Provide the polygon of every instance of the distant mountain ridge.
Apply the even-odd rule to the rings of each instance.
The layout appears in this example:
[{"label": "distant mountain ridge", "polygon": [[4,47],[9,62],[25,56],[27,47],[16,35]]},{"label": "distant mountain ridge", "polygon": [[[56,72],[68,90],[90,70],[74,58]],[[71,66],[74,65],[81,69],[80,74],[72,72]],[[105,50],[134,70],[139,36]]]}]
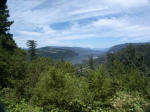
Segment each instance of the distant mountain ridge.
[{"label": "distant mountain ridge", "polygon": [[116,45],[112,47],[108,48],[98,48],[92,49],[88,48],[74,47],[68,47],[62,46],[64,47],[56,46],[48,46],[40,48],[37,49],[37,55],[43,57],[49,57],[53,59],[54,60],[59,60],[63,58],[63,59],[67,61],[71,61],[74,64],[78,64],[82,63],[83,60],[87,60],[89,55],[93,55],[95,57],[99,57],[103,59],[102,57],[103,57],[108,53],[114,53],[120,51],[120,50],[125,48],[130,44],[137,45],[141,45],[150,44],[150,42],[145,42],[147,43],[128,43]]},{"label": "distant mountain ridge", "polygon": [[126,48],[127,46],[131,44],[134,45],[141,45],[150,44],[150,42],[147,42],[143,43],[128,43],[116,45],[112,47],[108,50],[108,53],[113,53],[121,50],[122,49]]},{"label": "distant mountain ridge", "polygon": [[[45,57],[49,57],[53,59],[54,60],[59,60],[63,58],[63,59],[67,61],[71,61],[74,64],[79,64],[83,62],[81,61],[87,60],[89,55],[93,55],[95,57],[99,57],[97,58],[103,61],[104,61],[104,56],[108,53],[114,53],[121,50],[122,49],[126,48],[129,44],[137,45],[141,45],[150,44],[150,42],[145,42],[147,43],[128,43],[116,45],[112,47],[108,48],[95,48],[91,49],[91,48],[73,47],[68,47],[62,46],[64,47],[56,46],[49,46],[38,48],[36,49],[37,53],[38,56]],[[27,50],[29,49],[24,49]]]},{"label": "distant mountain ridge", "polygon": [[42,48],[38,48],[37,51],[37,55],[43,57],[51,57],[53,59],[57,60],[58,59],[72,57],[79,55],[78,54],[72,50],[66,49],[59,47],[44,47]]},{"label": "distant mountain ridge", "polygon": [[70,61],[74,64],[77,64],[82,62],[82,60],[84,60],[88,59],[88,56],[91,55],[97,56],[104,52],[103,50],[94,50],[89,48],[73,47],[66,47],[52,46],[48,46],[46,47],[38,48],[37,51],[37,55],[43,57],[49,57],[53,59],[54,60],[58,60],[62,58],[65,60]]}]

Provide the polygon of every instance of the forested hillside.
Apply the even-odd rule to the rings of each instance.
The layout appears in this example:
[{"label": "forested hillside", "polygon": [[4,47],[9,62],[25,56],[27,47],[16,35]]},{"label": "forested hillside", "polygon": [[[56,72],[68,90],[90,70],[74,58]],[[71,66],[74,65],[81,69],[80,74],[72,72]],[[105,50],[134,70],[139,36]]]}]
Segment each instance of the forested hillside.
[{"label": "forested hillside", "polygon": [[[36,54],[36,42],[33,40],[29,40],[27,44],[29,48],[28,52],[22,49],[18,48],[12,36],[9,32],[10,27],[13,22],[9,21],[9,11],[6,4],[7,0],[1,0],[0,5],[0,103],[0,108],[4,108],[9,112],[146,112],[150,107],[150,78],[149,71],[150,67],[149,62],[149,57],[150,47],[148,43],[148,45],[136,46],[130,45],[126,48],[112,54],[108,54],[107,58],[105,63],[101,64],[95,68],[94,65],[93,56],[89,57],[89,61],[86,67],[76,67],[70,62],[62,60],[54,62],[51,58],[39,57]],[[26,57],[30,56],[30,58]]]},{"label": "forested hillside", "polygon": [[52,46],[54,47],[50,46],[52,47],[45,47],[36,49],[37,55],[38,56],[44,57],[48,57],[56,61],[57,60],[59,60],[64,59],[64,60],[72,62],[74,64],[81,64],[83,60],[87,60],[89,55],[92,55],[97,56],[101,55],[105,53],[103,50],[93,50],[89,48],[72,47],[64,47]]},{"label": "forested hillside", "polygon": [[[123,49],[128,47],[131,43],[124,43],[126,44],[121,44],[113,46],[114,47],[109,48],[108,53],[114,53],[119,51]],[[150,42],[145,42],[147,43],[132,43],[132,45],[137,46],[147,45],[150,44]]]},{"label": "forested hillside", "polygon": [[118,51],[113,53],[109,52],[108,53],[106,57],[107,57],[107,64],[109,67],[109,64],[112,64],[114,60],[117,60],[121,62],[125,65],[126,65],[127,69],[129,67],[130,69],[130,67],[134,68],[138,68],[141,72],[141,73],[149,76],[150,74],[149,67],[150,69],[150,44],[148,43],[144,43],[142,44],[127,44],[129,45],[125,47],[127,48],[124,48]]},{"label": "forested hillside", "polygon": [[55,47],[57,48],[51,47],[43,47],[45,48],[41,48],[37,49],[37,55],[43,57],[49,57],[55,60],[57,60],[63,58],[65,59],[70,57],[74,57],[78,55],[77,53],[72,50],[61,48]]}]

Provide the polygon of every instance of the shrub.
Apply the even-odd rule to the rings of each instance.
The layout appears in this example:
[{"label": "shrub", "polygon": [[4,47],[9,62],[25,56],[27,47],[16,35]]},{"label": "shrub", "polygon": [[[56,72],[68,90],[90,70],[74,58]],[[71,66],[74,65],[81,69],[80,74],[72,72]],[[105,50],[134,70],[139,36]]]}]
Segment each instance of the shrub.
[{"label": "shrub", "polygon": [[31,100],[31,102],[40,106],[51,105],[56,105],[62,107],[60,106],[66,107],[66,105],[74,99],[78,97],[79,93],[78,95],[79,90],[75,88],[78,88],[78,84],[76,78],[73,74],[66,73],[61,70],[62,69],[57,69],[54,67],[50,68],[49,69],[49,70],[45,72],[40,75],[39,81],[36,85],[36,87],[33,92],[33,96]]},{"label": "shrub", "polygon": [[89,82],[89,88],[92,93],[93,97],[93,100],[101,100],[103,101],[111,96],[113,92],[112,89],[111,84],[111,80],[105,69],[105,67],[101,65],[98,69],[94,71],[90,71],[89,74],[89,78],[88,76]]},{"label": "shrub", "polygon": [[143,98],[139,93],[134,94],[130,94],[126,92],[117,92],[116,94],[112,99],[111,103],[112,107],[116,110],[114,111],[121,112],[145,112],[146,108],[146,107],[150,106],[149,105],[148,101]]}]

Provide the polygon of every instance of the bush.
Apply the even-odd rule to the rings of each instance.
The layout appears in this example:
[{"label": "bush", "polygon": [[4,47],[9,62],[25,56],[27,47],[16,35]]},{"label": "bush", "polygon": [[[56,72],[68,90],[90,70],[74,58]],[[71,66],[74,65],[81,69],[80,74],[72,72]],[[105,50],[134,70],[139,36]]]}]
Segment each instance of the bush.
[{"label": "bush", "polygon": [[15,90],[10,88],[5,88],[0,91],[1,102],[3,102],[3,103],[6,108],[7,111],[8,109],[8,112],[43,112],[42,109],[43,108],[33,106],[30,104],[27,103],[27,101],[26,103],[24,99],[19,99],[15,96],[18,96],[15,94],[17,94]]},{"label": "bush", "polygon": [[150,106],[147,100],[146,100],[138,93],[131,94],[124,92],[117,92],[116,94],[112,99],[111,103],[112,107],[116,110],[114,111],[121,112],[145,112],[146,108],[149,106]]},{"label": "bush", "polygon": [[94,71],[90,71],[89,74],[88,78],[89,84],[89,88],[92,93],[93,98],[94,102],[95,100],[98,101],[96,100],[100,101],[99,100],[103,101],[111,96],[113,92],[112,90],[111,81],[110,77],[107,73],[104,66],[101,65],[98,69]]},{"label": "bush", "polygon": [[15,104],[10,104],[8,108],[9,112],[43,112],[43,109],[39,107],[33,106],[32,105],[25,102],[26,101],[22,99],[19,103]]},{"label": "bush", "polygon": [[78,84],[76,78],[73,74],[66,73],[61,70],[62,69],[57,69],[54,67],[50,68],[49,69],[49,70],[41,74],[39,79],[40,79],[38,83],[37,82],[36,87],[33,92],[33,96],[31,102],[35,104],[40,106],[51,105],[56,105],[61,107],[62,106],[64,107],[69,104],[68,103],[72,101],[73,99],[78,98]]}]

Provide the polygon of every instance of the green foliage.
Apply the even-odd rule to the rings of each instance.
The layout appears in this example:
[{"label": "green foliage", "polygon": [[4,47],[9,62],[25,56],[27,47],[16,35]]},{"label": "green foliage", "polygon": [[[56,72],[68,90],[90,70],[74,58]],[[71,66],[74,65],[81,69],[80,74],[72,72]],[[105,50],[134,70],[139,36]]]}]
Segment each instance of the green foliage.
[{"label": "green foliage", "polygon": [[10,74],[9,73],[9,63],[8,65],[9,61],[8,60],[10,56],[8,52],[3,49],[0,48],[0,53],[1,51],[0,56],[0,73],[1,71],[0,76],[0,85],[3,87],[7,85],[8,85],[8,81],[9,79],[8,78]]},{"label": "green foliage", "polygon": [[11,34],[9,33],[10,27],[11,26],[13,22],[8,20],[9,16],[9,9],[8,11],[7,6],[6,4],[7,0],[2,0],[0,4],[0,73],[1,71],[0,76],[0,85],[3,87],[7,87],[5,86],[10,85],[9,79],[11,75],[11,67],[10,65],[12,57],[10,56],[14,55],[14,51],[17,47],[13,39]]},{"label": "green foliage", "polygon": [[49,57],[56,61],[57,60],[62,60],[63,57],[65,59],[63,60],[70,58],[72,58],[79,55],[78,52],[76,52],[73,48],[69,48],[63,47],[65,48],[61,47],[62,48],[58,47],[42,47],[44,48],[40,48],[36,49],[37,55],[43,57]]},{"label": "green foliage", "polygon": [[116,112],[145,112],[145,109],[150,106],[147,100],[143,99],[143,97],[138,93],[131,94],[124,92],[117,92],[115,96],[110,100],[112,100],[111,103],[112,107],[114,108]]},{"label": "green foliage", "polygon": [[[10,25],[14,22],[8,21],[9,13],[6,4],[7,0],[2,0],[0,3],[0,100],[4,105],[8,111],[13,112],[143,112],[149,107],[150,99],[150,80],[148,67],[150,67],[149,49],[148,45],[140,47],[130,45],[125,49],[113,54],[108,54],[107,64],[101,65],[96,69],[94,66],[93,57],[90,57],[89,64],[90,68],[81,66],[79,70],[76,70],[74,66],[69,62],[64,62],[63,60],[55,62],[48,58],[36,58],[36,53],[35,51],[36,45],[35,41],[28,41],[29,51],[32,61],[28,61],[27,53],[24,50],[17,48],[15,43],[12,38],[13,35],[9,34]],[[64,51],[58,51],[64,53]]]},{"label": "green foliage", "polygon": [[150,87],[149,82],[150,78],[143,75],[142,75],[138,69],[131,68],[127,69],[125,69],[125,64],[124,66],[121,62],[115,61],[114,61],[110,68],[111,77],[113,80],[112,79],[112,84],[115,90],[118,91],[122,90],[127,91],[136,91],[140,92],[144,94],[144,93],[149,96],[150,95],[149,91]]},{"label": "green foliage", "polygon": [[104,66],[101,65],[98,69],[94,71],[90,71],[88,78],[89,78],[89,87],[90,91],[94,94],[92,95],[94,99],[95,100],[102,100],[102,101],[106,99],[112,94],[111,91],[112,91],[111,88],[111,80],[106,71]]},{"label": "green foliage", "polygon": [[13,23],[12,21],[8,21],[9,15],[9,9],[8,11],[7,6],[6,4],[7,0],[2,0],[0,4],[0,47],[1,47],[7,50],[11,50],[10,51],[14,49],[15,47],[16,49],[16,45],[13,39],[12,40],[12,35],[9,33],[10,27]]},{"label": "green foliage", "polygon": [[93,70],[94,68],[94,62],[93,55],[92,55],[88,57],[89,59],[89,68]]},{"label": "green foliage", "polygon": [[7,108],[6,110],[8,110],[8,112],[43,112],[42,109],[42,108],[34,106],[31,106],[33,105],[27,103],[25,100],[26,99],[19,99],[16,97],[18,93],[17,92],[16,90],[8,88],[5,88],[1,90],[0,93],[1,100]]},{"label": "green foliage", "polygon": [[[138,69],[130,68],[126,69],[126,66],[122,63],[118,61],[114,60],[112,63],[108,72],[106,65],[100,65],[96,70],[87,69],[88,75],[78,76],[75,67],[69,62],[65,62],[59,61],[55,63],[49,58],[37,58],[37,60],[30,61],[26,61],[26,54],[23,50],[18,49],[10,59],[13,61],[9,62],[9,66],[11,73],[13,77],[8,77],[10,85],[12,85],[7,88],[1,90],[1,94],[2,100],[9,111],[10,110],[16,112],[22,111],[27,112],[27,111],[44,112],[100,112],[98,111],[105,112],[127,111],[132,112],[136,111],[143,112],[149,104],[150,94],[150,87],[149,78],[145,76],[141,75]],[[135,98],[134,97],[138,100],[135,101],[131,100]],[[119,98],[121,103],[117,103]],[[136,103],[132,106],[129,104]],[[116,103],[117,107],[114,106]]]},{"label": "green foliage", "polygon": [[32,40],[28,40],[27,43],[27,47],[28,45],[30,58],[32,60],[36,59],[36,41]]},{"label": "green foliage", "polygon": [[39,107],[35,107],[31,105],[26,103],[25,100],[21,100],[19,103],[15,104],[13,104],[9,105],[9,109],[8,107],[9,112],[43,112],[43,109]]},{"label": "green foliage", "polygon": [[0,72],[1,70],[0,78],[1,82],[0,80],[0,85],[3,87],[10,86],[11,84],[11,80],[15,79],[13,78],[18,79],[16,78],[20,79],[23,78],[24,80],[25,69],[26,71],[25,66],[24,62],[25,63],[26,63],[25,60],[25,52],[23,50],[19,49],[15,49],[13,53],[11,53],[3,49],[0,49],[0,52],[4,52],[2,53],[0,53]]},{"label": "green foliage", "polygon": [[75,88],[76,88],[76,78],[72,74],[63,72],[64,71],[60,69],[56,69],[54,67],[50,68],[49,69],[49,70],[41,74],[39,79],[40,79],[38,83],[36,85],[35,91],[32,93],[34,94],[32,98],[33,102],[39,103],[36,105],[40,105],[43,106],[45,104],[57,104],[59,105],[64,104],[69,102],[76,97],[77,93],[76,95],[77,92]]},{"label": "green foliage", "polygon": [[[112,64],[114,60],[116,60],[120,62],[124,65],[125,65],[124,71],[125,69],[129,69],[132,68],[137,69],[139,70],[141,74],[145,75],[150,71],[146,69],[150,66],[147,64],[148,58],[145,56],[149,55],[147,54],[148,52],[147,50],[141,50],[141,47],[143,46],[135,46],[131,44],[132,45],[126,46],[128,47],[122,50],[112,54],[108,54],[107,57],[107,63],[108,69]],[[146,48],[150,45],[145,45],[145,47],[143,48],[148,49]]]}]

